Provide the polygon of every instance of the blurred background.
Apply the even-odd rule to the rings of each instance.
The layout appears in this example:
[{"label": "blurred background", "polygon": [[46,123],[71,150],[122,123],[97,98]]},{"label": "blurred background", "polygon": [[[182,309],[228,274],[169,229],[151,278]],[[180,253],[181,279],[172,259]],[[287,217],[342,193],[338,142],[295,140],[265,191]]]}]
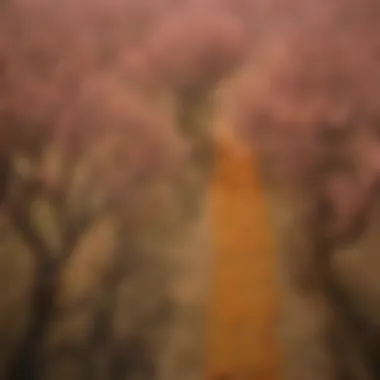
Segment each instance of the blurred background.
[{"label": "blurred background", "polygon": [[[334,299],[329,276],[338,279],[363,316],[361,324],[370,337],[377,322],[376,254],[378,243],[370,227],[378,179],[379,53],[379,5],[373,0],[94,0],[1,0],[0,11],[0,380],[13,380],[199,380],[341,379],[336,371],[343,359],[352,361],[352,379],[371,379],[366,358],[372,355],[375,342],[355,340],[365,330],[351,326],[346,306]],[[346,238],[353,252],[338,256],[337,270],[318,264],[333,252],[344,251]],[[332,354],[325,338],[339,325],[345,326],[330,340],[341,346]],[[292,327],[282,328],[284,303],[294,310],[287,317]],[[369,246],[352,245],[363,237]],[[283,331],[295,340],[284,344]]]}]

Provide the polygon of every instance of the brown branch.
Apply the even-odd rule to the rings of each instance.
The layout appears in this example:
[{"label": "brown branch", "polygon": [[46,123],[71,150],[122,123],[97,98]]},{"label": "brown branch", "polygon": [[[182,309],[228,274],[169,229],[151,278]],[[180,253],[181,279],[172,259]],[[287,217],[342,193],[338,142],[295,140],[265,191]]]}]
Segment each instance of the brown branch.
[{"label": "brown branch", "polygon": [[[91,226],[91,221],[107,207],[105,205],[100,208],[83,211],[78,217],[71,218],[68,212],[67,205],[67,198],[66,198],[68,191],[72,185],[73,177],[73,170],[80,156],[72,156],[68,158],[61,174],[59,182],[56,186],[50,193],[50,200],[55,207],[60,226],[62,233],[61,247],[58,256],[59,265],[63,266],[70,258],[77,245],[80,238]],[[92,186],[96,186],[93,180],[96,176],[95,170],[87,184],[82,190],[79,195],[79,197],[85,200]]]},{"label": "brown branch", "polygon": [[35,183],[31,183],[23,189],[24,191],[19,192],[18,196],[10,196],[6,205],[7,210],[11,221],[16,229],[30,249],[33,255],[41,262],[51,257],[51,251],[47,245],[34,227],[30,217],[30,209],[33,201],[33,197],[39,189],[39,184]]},{"label": "brown branch", "polygon": [[28,216],[21,207],[14,208],[14,205],[9,213],[12,223],[16,227],[18,232],[22,237],[29,247],[31,251],[38,259],[40,261],[44,260],[49,257],[51,253],[49,248],[47,246],[43,241],[33,226]]},{"label": "brown branch", "polygon": [[345,244],[349,244],[357,239],[362,235],[369,224],[371,215],[377,200],[378,195],[379,193],[380,183],[379,179],[375,179],[377,180],[372,183],[365,189],[365,193],[359,206],[353,218],[352,222],[350,226],[340,238]]}]

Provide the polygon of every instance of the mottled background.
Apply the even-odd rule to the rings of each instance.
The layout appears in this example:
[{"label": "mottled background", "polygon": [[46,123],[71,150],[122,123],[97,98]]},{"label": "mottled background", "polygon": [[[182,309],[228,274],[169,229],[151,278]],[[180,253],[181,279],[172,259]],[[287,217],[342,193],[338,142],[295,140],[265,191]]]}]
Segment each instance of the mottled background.
[{"label": "mottled background", "polygon": [[380,376],[379,341],[378,226],[380,79],[380,6],[373,0],[36,0],[3,0],[0,5],[0,330],[0,380],[147,380],[250,379],[323,380],[374,380]]}]

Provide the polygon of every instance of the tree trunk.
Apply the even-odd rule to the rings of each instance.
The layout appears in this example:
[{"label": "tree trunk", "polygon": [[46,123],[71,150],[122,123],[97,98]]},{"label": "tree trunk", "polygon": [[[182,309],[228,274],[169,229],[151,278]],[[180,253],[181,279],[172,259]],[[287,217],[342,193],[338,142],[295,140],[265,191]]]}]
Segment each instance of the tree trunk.
[{"label": "tree trunk", "polygon": [[58,264],[48,259],[42,261],[38,266],[36,276],[36,283],[32,298],[29,323],[24,339],[10,365],[9,372],[7,378],[9,380],[39,380],[41,377],[42,366],[41,359],[41,354],[44,341],[54,310],[54,303],[56,296],[59,277],[59,269]]}]

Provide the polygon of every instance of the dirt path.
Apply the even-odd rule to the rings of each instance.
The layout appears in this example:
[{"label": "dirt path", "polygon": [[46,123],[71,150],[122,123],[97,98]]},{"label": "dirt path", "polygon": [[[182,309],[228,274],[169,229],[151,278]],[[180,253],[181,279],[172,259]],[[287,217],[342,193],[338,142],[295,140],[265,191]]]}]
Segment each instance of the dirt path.
[{"label": "dirt path", "polygon": [[266,203],[260,185],[257,174],[254,170],[252,155],[239,149],[230,141],[221,141],[218,150],[218,165],[211,190],[211,211],[213,218],[214,247],[216,256],[216,263],[212,289],[213,294],[210,321],[210,337],[208,379],[235,379],[244,380],[249,379],[272,380],[278,378],[279,354],[278,345],[275,338],[275,320],[278,303],[275,276],[275,255],[273,239],[267,217]]}]

